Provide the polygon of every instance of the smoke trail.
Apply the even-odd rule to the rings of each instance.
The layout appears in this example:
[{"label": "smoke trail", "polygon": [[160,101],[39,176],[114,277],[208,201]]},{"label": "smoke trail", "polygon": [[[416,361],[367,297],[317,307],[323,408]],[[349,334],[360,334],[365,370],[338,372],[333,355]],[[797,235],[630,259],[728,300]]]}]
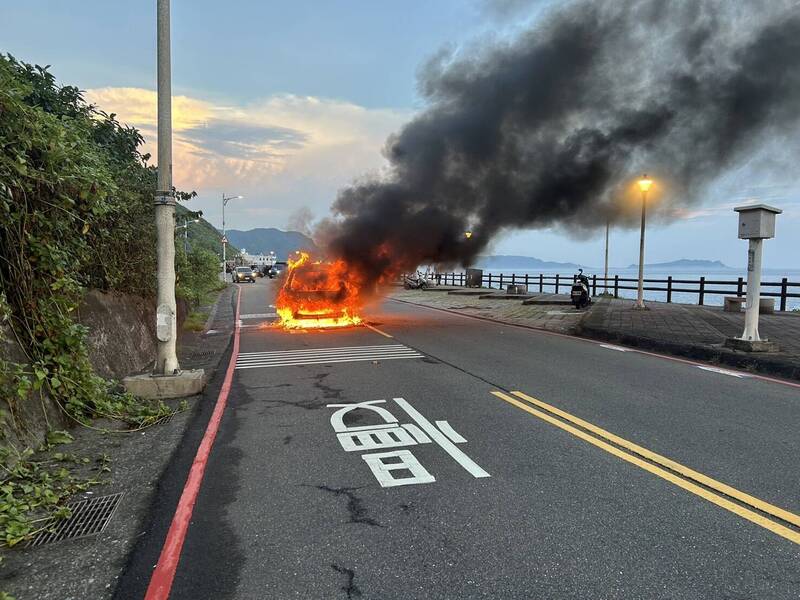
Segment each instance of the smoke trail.
[{"label": "smoke trail", "polygon": [[760,147],[770,137],[785,135],[800,121],[800,10],[781,0],[664,2],[660,0],[578,1],[556,11],[513,42],[463,56],[438,57],[424,68],[420,84],[429,107],[388,140],[384,151],[391,165],[389,175],[361,182],[341,191],[332,208],[337,218],[320,229],[330,251],[361,267],[371,279],[428,262],[468,264],[501,229],[558,225],[585,228],[629,220],[623,200],[632,178],[644,170],[670,185],[663,191],[672,206],[694,202],[706,184]]}]

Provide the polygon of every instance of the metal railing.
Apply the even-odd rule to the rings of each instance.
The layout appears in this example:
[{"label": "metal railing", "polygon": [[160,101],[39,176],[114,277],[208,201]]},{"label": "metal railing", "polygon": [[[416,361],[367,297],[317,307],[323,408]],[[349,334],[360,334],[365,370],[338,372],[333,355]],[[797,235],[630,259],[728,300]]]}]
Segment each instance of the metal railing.
[{"label": "metal railing", "polygon": [[[697,305],[704,305],[707,295],[715,295],[744,297],[746,293],[747,281],[740,276],[735,280],[712,280],[702,276],[697,279],[675,279],[670,276],[665,279],[657,279],[645,278],[643,291],[662,292],[665,296],[666,302],[672,303],[674,293],[697,294]],[[573,275],[517,274],[501,274],[484,273],[482,283],[485,287],[503,289],[508,285],[522,284],[527,286],[529,291],[543,293],[552,291],[557,294],[562,290],[568,292],[573,282]],[[761,296],[779,298],[779,311],[787,311],[787,298],[800,298],[800,282],[790,281],[785,277],[778,281],[761,281]],[[638,290],[638,279],[615,276],[606,278],[592,274],[590,278],[591,294],[595,296],[607,289],[615,297],[619,297],[620,290]],[[465,273],[439,273],[431,278],[442,285],[465,286],[466,280]]]}]

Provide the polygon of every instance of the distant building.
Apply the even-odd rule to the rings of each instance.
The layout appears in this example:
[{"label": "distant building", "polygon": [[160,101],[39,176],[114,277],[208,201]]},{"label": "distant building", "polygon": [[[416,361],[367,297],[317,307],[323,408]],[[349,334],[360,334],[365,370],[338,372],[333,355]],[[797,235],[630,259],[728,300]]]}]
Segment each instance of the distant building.
[{"label": "distant building", "polygon": [[270,252],[269,254],[251,254],[247,253],[246,249],[241,249],[242,264],[251,265],[257,265],[261,267],[270,267],[276,262],[277,258],[274,252]]}]

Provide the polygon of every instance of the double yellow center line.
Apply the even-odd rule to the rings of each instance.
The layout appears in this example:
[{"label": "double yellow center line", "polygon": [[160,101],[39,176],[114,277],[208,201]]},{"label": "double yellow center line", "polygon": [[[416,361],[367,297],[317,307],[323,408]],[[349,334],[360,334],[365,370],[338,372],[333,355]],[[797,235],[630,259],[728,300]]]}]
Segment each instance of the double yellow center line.
[{"label": "double yellow center line", "polygon": [[778,535],[800,545],[800,532],[767,517],[767,515],[800,529],[800,516],[763,501],[620,437],[544,402],[518,391],[511,392],[512,396],[501,391],[491,391],[493,395],[629,463],[637,466],[745,519],[769,530]]}]

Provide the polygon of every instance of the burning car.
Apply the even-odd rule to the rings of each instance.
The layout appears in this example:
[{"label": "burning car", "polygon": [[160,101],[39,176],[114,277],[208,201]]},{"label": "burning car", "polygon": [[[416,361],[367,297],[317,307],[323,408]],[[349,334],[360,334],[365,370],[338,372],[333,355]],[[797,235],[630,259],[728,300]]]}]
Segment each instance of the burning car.
[{"label": "burning car", "polygon": [[298,260],[288,260],[288,274],[276,300],[276,310],[280,318],[280,325],[287,328],[325,328],[357,325],[361,323],[361,318],[357,315],[361,308],[359,289],[345,262],[340,260],[331,262],[313,261],[307,253],[301,253]]}]

